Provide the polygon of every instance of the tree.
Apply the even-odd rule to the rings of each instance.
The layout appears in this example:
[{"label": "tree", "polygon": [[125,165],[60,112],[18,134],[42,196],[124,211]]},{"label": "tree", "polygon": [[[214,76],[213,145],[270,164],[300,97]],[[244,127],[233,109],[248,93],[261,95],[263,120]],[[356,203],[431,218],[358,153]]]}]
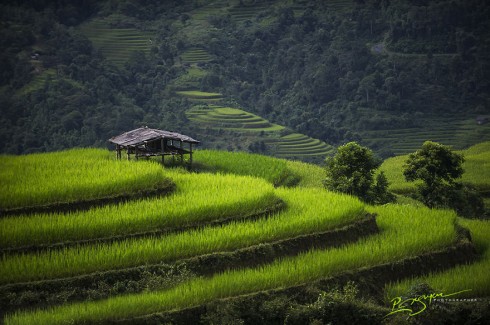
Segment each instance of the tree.
[{"label": "tree", "polygon": [[374,181],[374,176],[376,169],[380,166],[381,161],[375,158],[373,153],[370,149],[361,146],[355,142],[351,142],[339,147],[335,156],[327,159],[326,178],[323,185],[329,190],[350,194],[358,197],[362,200],[371,203],[387,203],[395,198],[387,192],[388,183],[383,173],[378,174],[376,184]]},{"label": "tree", "polygon": [[419,193],[424,203],[429,207],[444,206],[446,199],[446,193],[450,186],[455,184],[455,179],[460,178],[464,171],[462,167],[464,160],[462,155],[452,152],[450,148],[441,144],[429,141],[425,141],[422,148],[411,154],[410,154],[404,166],[404,175],[406,180],[410,182],[418,180],[422,180],[423,184],[419,186]]},{"label": "tree", "polygon": [[464,158],[462,154],[452,152],[450,148],[441,144],[429,141],[425,141],[422,148],[411,154],[410,154],[404,166],[404,176],[407,181],[411,181],[422,180],[422,184],[418,185],[418,198],[427,206],[433,208],[437,207],[452,208],[461,215],[468,217],[482,215],[484,212],[483,200],[476,190],[457,181],[456,180],[462,176],[464,172],[462,165],[464,162]]}]

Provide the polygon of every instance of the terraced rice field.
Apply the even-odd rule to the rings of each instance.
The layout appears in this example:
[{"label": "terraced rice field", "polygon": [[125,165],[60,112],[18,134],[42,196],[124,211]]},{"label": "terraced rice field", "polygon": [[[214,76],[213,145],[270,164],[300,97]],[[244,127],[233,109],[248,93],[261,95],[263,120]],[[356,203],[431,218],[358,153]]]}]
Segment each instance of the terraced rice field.
[{"label": "terraced rice field", "polygon": [[115,197],[122,194],[134,194],[139,191],[154,188],[167,187],[172,184],[165,177],[160,167],[155,164],[146,165],[140,164],[134,164],[127,161],[115,161],[114,157],[109,151],[94,149],[75,149],[67,151],[21,156],[0,155],[0,210],[6,210],[20,208],[42,206],[80,201],[86,201],[108,197]]},{"label": "terraced rice field", "polygon": [[[487,297],[490,290],[490,278],[487,273],[490,268],[490,221],[486,220],[476,220],[460,219],[458,222],[471,231],[473,241],[482,257],[480,260],[472,264],[459,266],[443,272],[434,272],[426,276],[408,279],[400,282],[387,285],[385,289],[386,297],[398,297],[404,295],[412,287],[417,284],[424,283],[429,285],[435,292],[448,294],[452,293],[461,292],[456,298],[462,298]],[[472,276],[461,276],[463,274]]]},{"label": "terraced rice field", "polygon": [[43,88],[47,80],[50,80],[56,77],[56,73],[55,69],[51,68],[45,70],[40,73],[35,75],[31,81],[21,89],[18,92],[19,95],[24,95],[33,91],[35,91]]},{"label": "terraced rice field", "polygon": [[216,0],[212,1],[203,1],[200,7],[191,11],[192,20],[203,21],[201,22],[206,22],[209,16],[218,15],[222,14],[225,12],[224,8],[226,8],[229,2],[225,0]]},{"label": "terraced rice field", "polygon": [[350,0],[326,0],[326,6],[331,10],[339,12],[345,11],[352,10],[354,5],[355,5],[354,1]]},{"label": "terraced rice field", "polygon": [[195,66],[190,66],[192,67],[187,68],[184,74],[183,74],[173,81],[172,85],[173,85],[174,89],[179,90],[184,90],[197,89],[200,87],[202,78],[208,73],[205,70]]},{"label": "terraced rice field", "polygon": [[272,5],[265,2],[258,2],[254,3],[241,5],[238,5],[228,9],[229,14],[231,15],[232,19],[238,22],[242,22],[248,20],[253,20],[260,12],[268,9]]},{"label": "terraced rice field", "polygon": [[[262,292],[315,284],[320,280],[383,265],[388,279],[407,276],[392,270],[392,263],[409,258],[431,260],[419,257],[440,250],[451,255],[459,241],[455,226],[456,218],[454,212],[393,204],[369,208],[354,197],[325,191],[316,178],[321,177],[321,171],[314,166],[254,155],[228,153],[212,158],[213,152],[206,152],[201,160],[214,174],[162,169],[164,176],[170,178],[177,186],[175,195],[164,198],[147,198],[144,203],[169,212],[156,219],[164,220],[174,211],[182,210],[174,222],[182,223],[204,216],[202,227],[184,230],[176,233],[162,233],[136,238],[127,237],[127,231],[116,230],[112,241],[105,243],[84,242],[79,239],[90,238],[90,232],[80,232],[81,238],[68,238],[69,232],[61,231],[58,240],[76,241],[72,247],[48,247],[41,251],[11,252],[0,255],[0,298],[4,309],[0,314],[5,324],[52,324],[104,322],[122,320],[132,323],[136,317],[197,307],[221,299]],[[150,285],[133,292],[136,281],[120,286],[125,277],[132,278],[147,267],[165,269],[180,261],[203,267],[214,265],[217,271],[208,276],[190,275],[185,279],[154,290]],[[89,215],[97,210],[59,216],[80,220],[75,229],[81,229],[96,219],[105,219],[124,228],[129,223],[147,225],[146,229],[158,230],[160,225],[148,219],[139,200],[122,204],[103,206],[104,212],[96,217]],[[310,246],[314,236],[332,236],[342,228],[360,231],[358,222],[366,212],[377,213],[377,227],[340,245],[326,246]],[[299,184],[310,187],[276,188],[271,185],[285,172],[305,177]],[[31,215],[34,224],[42,235],[45,223],[49,229],[50,219],[57,220],[55,215]],[[105,290],[109,283],[114,283],[116,291],[110,291],[111,297],[101,295],[94,301],[78,301],[85,295]],[[285,208],[250,218],[242,218],[277,203],[276,197],[285,202]],[[476,232],[485,227],[468,223],[468,227],[474,231],[479,252],[486,244],[484,232]],[[16,244],[7,227],[0,227],[7,232],[4,248]],[[292,254],[271,247],[293,247],[299,245],[303,248]],[[39,169],[31,175],[34,183],[42,178],[45,171]],[[156,166],[152,161],[131,161],[134,166]],[[61,288],[78,293],[60,300]],[[224,216],[238,217],[225,224],[213,223]],[[236,268],[238,256],[247,257],[248,263]],[[233,158],[225,169],[220,163],[228,156]],[[11,220],[22,226],[28,223],[19,217]],[[266,256],[269,262],[252,262]],[[490,288],[484,287],[482,294],[489,295]],[[31,236],[21,231],[18,237]],[[53,222],[51,226],[58,227],[61,223]],[[90,172],[90,165],[81,170]],[[438,267],[429,263],[425,268]],[[7,178],[15,177],[7,172]],[[33,301],[36,296],[42,301]]]},{"label": "terraced rice field", "polygon": [[186,112],[188,119],[202,127],[209,127],[215,129],[222,129],[234,131],[261,132],[274,132],[283,129],[280,125],[273,124],[262,118],[254,114],[236,108],[226,107],[215,105],[211,105],[207,106],[197,106]]},{"label": "terraced rice field", "polygon": [[223,98],[222,94],[218,93],[204,92],[196,90],[185,90],[183,91],[177,91],[176,94],[180,96],[185,97],[192,101],[210,103],[219,101]]},{"label": "terraced rice field", "polygon": [[325,157],[328,155],[333,154],[334,148],[330,145],[317,139],[314,139],[305,135],[297,133],[292,133],[269,141],[268,144],[275,148],[275,156],[283,158],[298,158],[301,156],[321,156]]},{"label": "terraced rice field", "polygon": [[325,155],[333,153],[333,147],[319,140],[297,133],[281,135],[281,133],[285,128],[279,125],[271,123],[261,117],[237,108],[225,107],[214,105],[196,106],[187,112],[187,117],[194,123],[202,128],[209,128],[217,130],[224,130],[244,133],[255,134],[266,144],[268,152],[275,156],[283,158],[292,158],[299,159],[306,157],[325,157]]},{"label": "terraced rice field", "polygon": [[190,48],[183,52],[181,56],[181,63],[194,64],[212,61],[212,56],[205,49],[195,47],[197,48]]},{"label": "terraced rice field", "polygon": [[462,149],[479,142],[490,139],[490,124],[478,125],[475,120],[476,116],[469,117],[467,116],[450,116],[446,117],[439,117],[431,119],[430,126],[424,127],[403,129],[367,131],[362,134],[363,142],[368,146],[380,141],[385,145],[382,147],[388,149],[396,155],[404,155],[413,152],[419,148],[423,142],[428,140],[437,142],[451,146],[455,149]]},{"label": "terraced rice field", "polygon": [[133,28],[123,28],[113,27],[114,22],[123,19],[119,16],[114,15],[104,18],[98,18],[90,21],[80,26],[80,31],[88,37],[93,44],[104,56],[115,64],[120,66],[127,62],[133,53],[139,51],[147,54],[155,43],[154,32],[150,31],[143,31]]}]

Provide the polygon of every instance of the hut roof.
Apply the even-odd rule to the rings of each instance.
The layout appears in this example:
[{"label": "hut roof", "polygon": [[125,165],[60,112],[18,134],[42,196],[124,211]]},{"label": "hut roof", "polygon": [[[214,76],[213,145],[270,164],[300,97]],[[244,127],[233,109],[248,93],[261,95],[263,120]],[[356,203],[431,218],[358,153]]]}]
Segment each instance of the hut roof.
[{"label": "hut roof", "polygon": [[154,129],[143,127],[130,131],[126,132],[118,136],[109,139],[109,142],[123,146],[136,146],[142,144],[147,141],[151,141],[161,139],[175,140],[190,143],[198,143],[200,142],[188,136],[173,132]]}]

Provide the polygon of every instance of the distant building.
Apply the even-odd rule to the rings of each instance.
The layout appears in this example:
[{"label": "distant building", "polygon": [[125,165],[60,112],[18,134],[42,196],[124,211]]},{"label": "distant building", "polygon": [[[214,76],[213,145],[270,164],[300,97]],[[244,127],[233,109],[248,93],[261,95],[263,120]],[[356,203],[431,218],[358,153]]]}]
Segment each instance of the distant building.
[{"label": "distant building", "polygon": [[[121,160],[122,151],[126,151],[128,161],[133,154],[136,159],[143,157],[146,158],[153,156],[161,156],[163,164],[165,156],[171,156],[174,160],[176,155],[183,164],[184,160],[184,155],[189,155],[189,164],[192,164],[192,153],[193,145],[200,142],[188,136],[173,132],[143,127],[122,134],[108,140],[116,146],[116,157]],[[188,149],[184,149],[184,144],[188,144]]]}]

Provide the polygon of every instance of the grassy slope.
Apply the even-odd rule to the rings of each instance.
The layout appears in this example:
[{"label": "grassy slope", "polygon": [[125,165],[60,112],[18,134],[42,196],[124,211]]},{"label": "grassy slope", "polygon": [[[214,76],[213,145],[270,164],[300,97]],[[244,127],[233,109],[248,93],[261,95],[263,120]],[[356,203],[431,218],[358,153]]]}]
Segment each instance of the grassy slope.
[{"label": "grassy slope", "polygon": [[[263,290],[292,286],[335,275],[345,271],[392,261],[441,248],[454,242],[456,235],[453,223],[456,215],[447,211],[429,210],[425,208],[418,209],[404,206],[391,205],[378,209],[380,215],[378,221],[382,230],[381,234],[363,240],[359,243],[328,250],[314,250],[296,257],[288,258],[257,268],[227,271],[209,278],[199,278],[167,290],[117,297],[97,302],[87,302],[32,312],[17,313],[7,319],[6,324],[29,324],[35,322],[39,324],[54,324],[66,322],[69,318],[80,321],[93,321],[99,319],[119,319],[168,310],[185,308],[205,303],[215,299],[250,293]],[[427,215],[432,222],[427,222]]]},{"label": "grassy slope", "polygon": [[[373,207],[368,209],[379,214],[378,224],[381,229],[380,234],[359,243],[325,251],[316,251],[297,257],[275,262],[264,267],[226,272],[207,279],[197,279],[166,291],[118,297],[94,303],[87,303],[56,307],[52,310],[16,314],[13,318],[9,318],[7,323],[30,323],[29,319],[37,323],[54,323],[63,319],[88,319],[126,317],[199,304],[218,298],[312,281],[318,278],[359,267],[373,265],[394,260],[443,247],[454,242],[456,234],[454,226],[455,216],[452,212],[397,205],[389,205],[382,207]],[[287,161],[285,165],[282,160],[266,157],[267,162],[262,161],[263,164],[279,164],[279,170],[285,167],[294,175],[308,175],[300,181],[300,187],[293,189],[277,189],[276,193],[282,197],[299,198],[298,203],[308,198],[321,202],[301,187],[320,187],[324,171],[319,167],[302,163]],[[252,157],[248,160],[247,154],[235,159],[229,159],[228,172],[232,172],[234,168],[241,174],[249,173],[263,177],[268,174],[263,169],[243,168],[244,161],[248,161],[253,165],[257,160]],[[467,225],[471,228],[480,251],[485,247],[483,238],[487,235],[487,227]],[[483,146],[471,149],[475,155],[486,151]],[[227,155],[232,157],[235,153],[224,153],[217,161],[227,160]],[[314,203],[307,206],[312,209],[316,209],[318,205]],[[213,169],[220,169],[220,165],[215,163]],[[481,230],[481,235],[476,233]]]},{"label": "grassy slope", "polygon": [[413,285],[420,283],[426,283],[437,292],[441,292],[447,294],[454,293],[466,290],[470,290],[457,295],[454,298],[488,297],[490,293],[490,278],[487,273],[490,268],[490,221],[480,220],[459,219],[459,223],[471,231],[472,239],[476,246],[478,252],[481,256],[480,260],[472,264],[459,266],[448,270],[444,272],[434,273],[424,277],[408,279],[398,283],[389,285],[384,289],[388,298],[401,296],[406,294]]},{"label": "grassy slope", "polygon": [[[278,200],[271,185],[263,180],[246,176],[201,174],[197,175],[169,170],[163,173],[175,182],[177,188],[174,194],[163,198],[149,198],[112,205],[108,205],[89,210],[69,213],[42,213],[31,215],[22,215],[0,219],[0,248],[22,247],[32,245],[47,245],[69,241],[90,240],[155,231],[163,231],[196,225],[210,221],[237,218],[262,211],[275,204]],[[253,187],[256,191],[248,191],[248,187]]]},{"label": "grassy slope", "polygon": [[135,193],[142,190],[171,185],[165,177],[161,168],[155,164],[136,164],[125,161],[115,161],[113,155],[106,150],[94,149],[74,149],[66,151],[52,153],[21,156],[0,156],[0,209],[4,209],[43,205],[94,199],[119,195]]}]

